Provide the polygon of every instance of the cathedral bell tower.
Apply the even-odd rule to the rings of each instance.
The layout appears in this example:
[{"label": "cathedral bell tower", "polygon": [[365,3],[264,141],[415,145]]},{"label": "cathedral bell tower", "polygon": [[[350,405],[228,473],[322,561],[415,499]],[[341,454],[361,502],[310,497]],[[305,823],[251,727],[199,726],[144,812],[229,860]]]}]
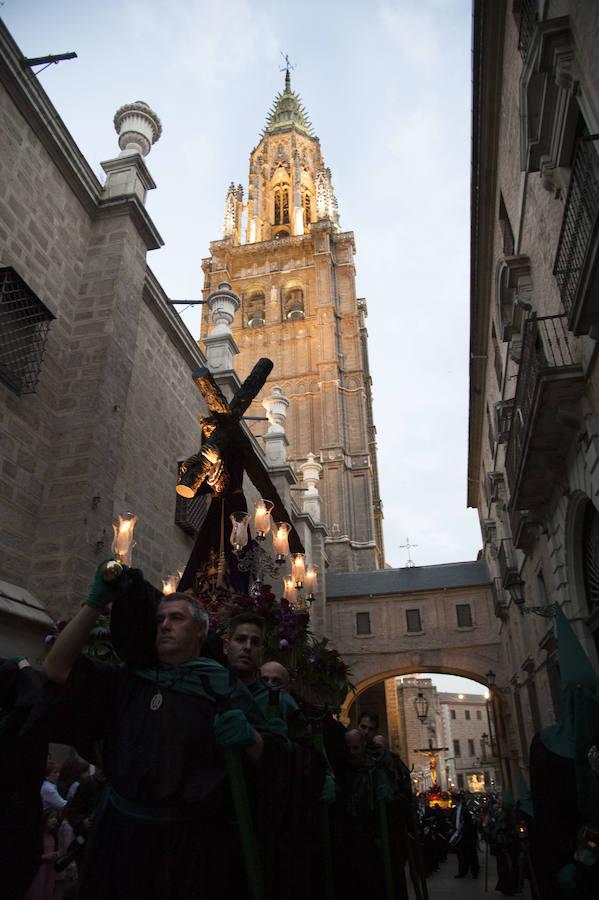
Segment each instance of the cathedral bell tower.
[{"label": "cathedral bell tower", "polygon": [[[342,232],[330,168],[326,168],[318,140],[299,96],[291,89],[290,68],[286,69],[284,90],[276,96],[260,139],[250,156],[247,203],[242,186],[231,183],[226,194],[223,239],[210,244],[211,256],[203,261],[205,297],[225,281],[242,300],[231,327],[240,352],[236,360],[239,377],[245,378],[258,356],[267,356],[275,362],[271,378],[290,401],[287,419],[288,461],[297,470],[313,452],[323,467],[321,476],[322,518],[328,530],[326,549],[329,565],[337,571],[366,571],[384,567],[382,505],[380,501],[365,320],[367,313],[365,300],[356,298],[353,232]],[[247,414],[262,415],[264,411],[257,403]],[[201,339],[206,337],[209,323],[202,320]],[[265,429],[253,428],[258,435]]]}]

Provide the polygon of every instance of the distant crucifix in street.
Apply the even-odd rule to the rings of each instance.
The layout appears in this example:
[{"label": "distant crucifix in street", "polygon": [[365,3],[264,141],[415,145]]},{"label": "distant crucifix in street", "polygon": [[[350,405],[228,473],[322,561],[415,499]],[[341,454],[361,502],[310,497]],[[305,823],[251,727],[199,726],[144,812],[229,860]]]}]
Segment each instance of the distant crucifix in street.
[{"label": "distant crucifix in street", "polygon": [[418,547],[418,545],[410,543],[409,537],[406,537],[406,544],[400,545],[400,549],[406,549],[408,552],[408,558],[406,563],[406,567],[414,567],[415,565],[414,561],[411,558],[411,552],[410,554],[411,549]]},{"label": "distant crucifix in street", "polygon": [[433,747],[432,737],[428,739],[428,748],[418,748],[413,751],[428,757],[429,761],[431,776],[432,780],[432,784],[437,784],[437,758],[439,753],[448,751],[448,747]]}]

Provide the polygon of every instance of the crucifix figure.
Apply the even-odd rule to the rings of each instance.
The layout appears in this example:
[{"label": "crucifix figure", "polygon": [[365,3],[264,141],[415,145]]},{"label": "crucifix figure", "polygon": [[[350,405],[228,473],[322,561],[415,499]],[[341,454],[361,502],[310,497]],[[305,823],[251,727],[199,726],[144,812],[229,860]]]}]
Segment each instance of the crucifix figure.
[{"label": "crucifix figure", "polygon": [[440,752],[448,752],[448,747],[433,747],[432,737],[428,739],[428,748],[417,748],[414,752],[419,753],[429,758],[430,771],[433,785],[437,784],[437,757]]},{"label": "crucifix figure", "polygon": [[[206,494],[219,501],[211,504],[178,587],[181,591],[193,586],[196,573],[208,559],[211,551],[217,554],[219,561],[219,581],[222,586],[227,546],[224,537],[224,522],[232,512],[248,510],[243,491],[243,476],[246,472],[260,496],[270,499],[274,504],[272,515],[275,521],[286,521],[289,517],[283,503],[270,478],[268,471],[241,423],[243,415],[262,388],[273,367],[272,360],[261,358],[229,402],[208,369],[202,368],[193,372],[192,377],[208,408],[209,415],[200,419],[202,441],[198,452],[181,463],[176,491],[182,497],[189,500],[199,495]],[[291,552],[303,552],[301,540],[293,527],[288,537]],[[229,567],[234,581],[238,576],[236,559],[230,558]],[[238,589],[243,590],[243,579],[239,578]]]}]

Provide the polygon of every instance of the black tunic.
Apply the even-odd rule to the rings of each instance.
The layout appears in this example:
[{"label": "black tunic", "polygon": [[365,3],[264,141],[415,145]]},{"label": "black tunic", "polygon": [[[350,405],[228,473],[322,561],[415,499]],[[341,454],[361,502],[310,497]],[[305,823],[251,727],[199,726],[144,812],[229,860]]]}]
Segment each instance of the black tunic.
[{"label": "black tunic", "polygon": [[[242,866],[223,753],[216,744],[213,727],[214,705],[202,697],[161,688],[162,704],[154,711],[150,704],[159,687],[122,667],[110,666],[82,657],[74,668],[67,690],[73,715],[77,715],[83,731],[104,735],[103,763],[109,787],[96,816],[83,867],[81,895],[88,900],[118,900],[142,895],[145,900],[184,900],[217,895],[227,897],[243,888]],[[254,727],[261,727],[259,710],[255,716],[247,715]],[[232,869],[225,864],[232,852],[239,862]],[[255,774],[249,765],[245,773],[251,783]]]}]

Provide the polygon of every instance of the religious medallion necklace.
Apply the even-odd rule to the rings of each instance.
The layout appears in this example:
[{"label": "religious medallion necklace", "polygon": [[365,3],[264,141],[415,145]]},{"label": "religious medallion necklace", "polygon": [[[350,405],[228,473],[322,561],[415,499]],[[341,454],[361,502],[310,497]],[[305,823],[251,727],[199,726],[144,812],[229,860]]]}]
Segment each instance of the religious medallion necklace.
[{"label": "religious medallion necklace", "polygon": [[[150,703],[150,711],[158,711],[161,707],[163,703],[163,694],[158,679],[158,669],[156,669],[156,692],[152,697]],[[167,686],[169,690],[174,688],[175,685],[184,678],[186,673],[185,672],[174,680],[171,684]]]}]

